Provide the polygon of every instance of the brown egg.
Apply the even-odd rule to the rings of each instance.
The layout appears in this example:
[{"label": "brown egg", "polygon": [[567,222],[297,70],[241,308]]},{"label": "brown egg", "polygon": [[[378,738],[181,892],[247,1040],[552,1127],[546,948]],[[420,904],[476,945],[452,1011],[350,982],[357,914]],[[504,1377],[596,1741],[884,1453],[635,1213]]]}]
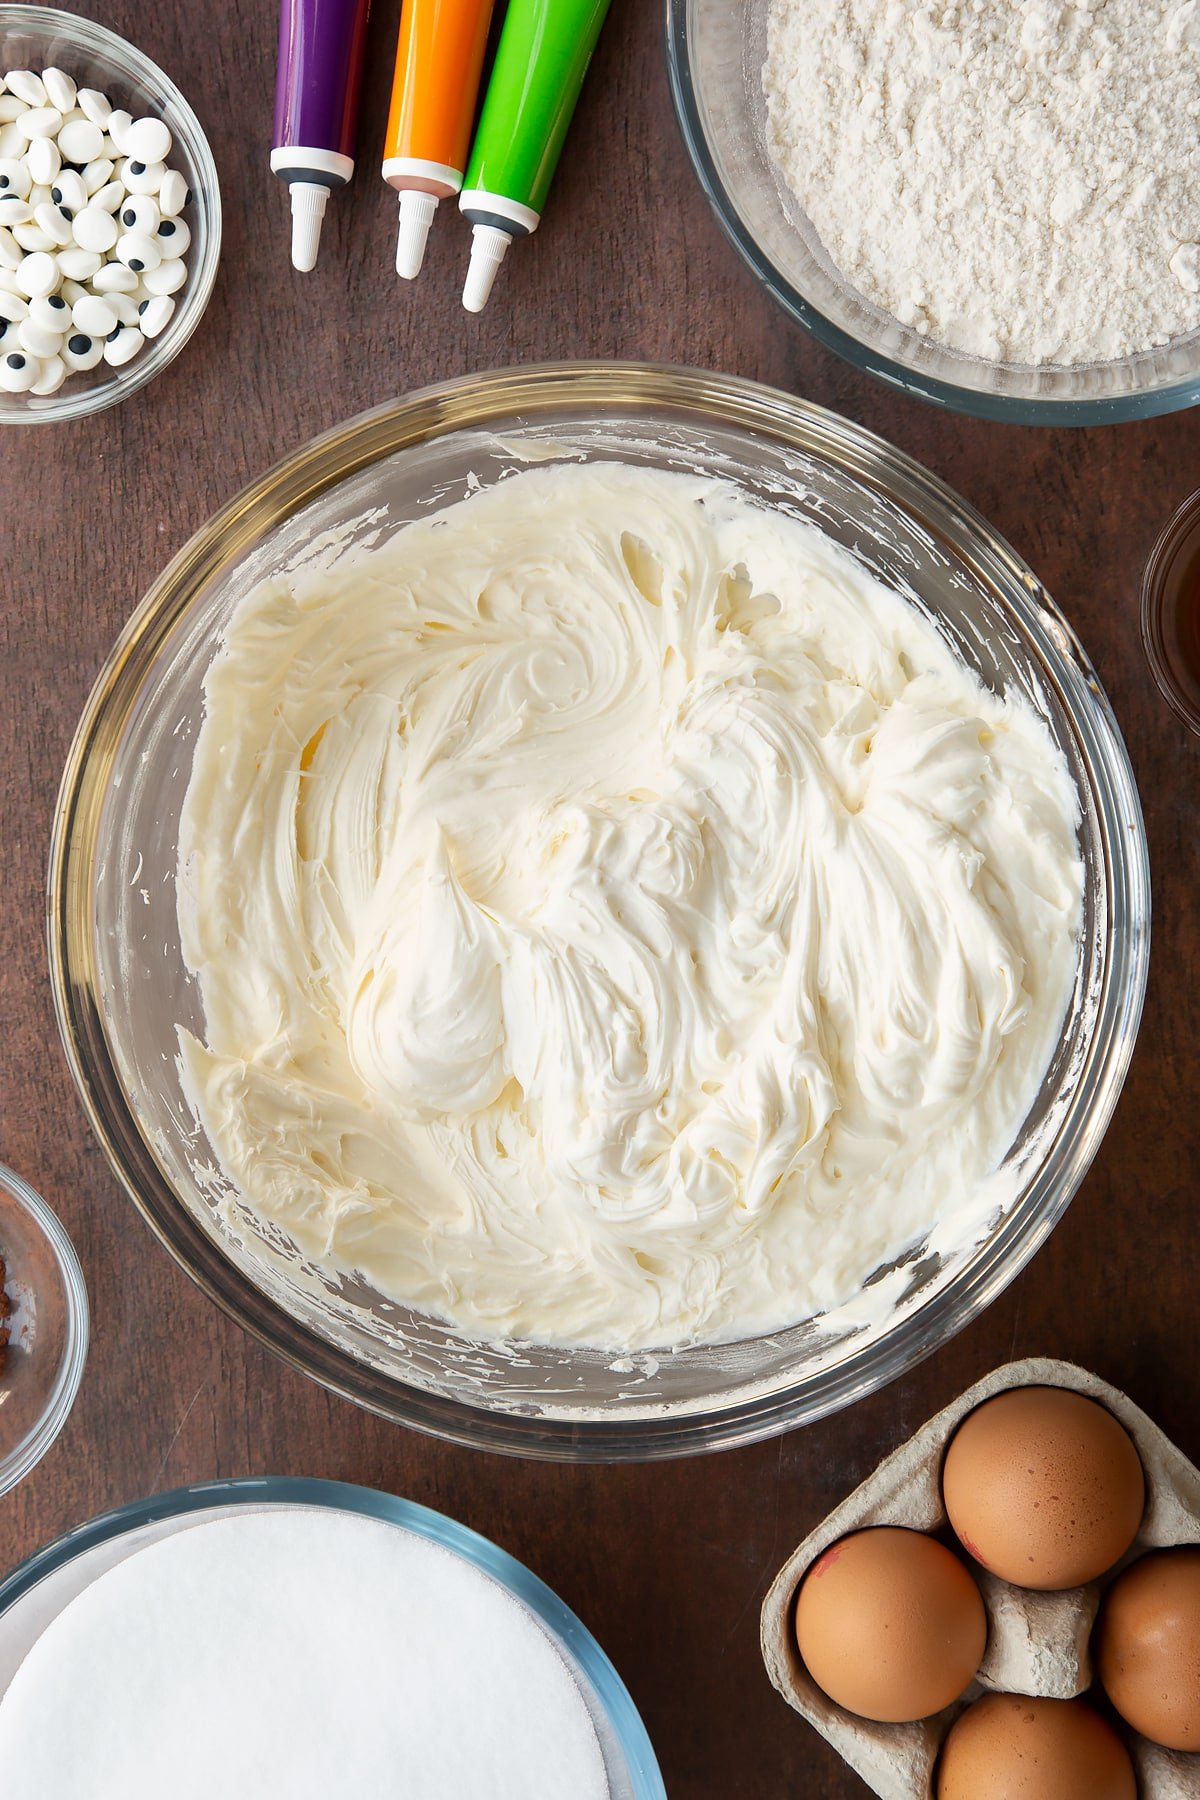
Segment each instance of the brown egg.
[{"label": "brown egg", "polygon": [[934,1539],[907,1529],[882,1527],[856,1532],[832,1545],[810,1568],[800,1587],[795,1612],[796,1639],[801,1656],[814,1681],[835,1703],[865,1718],[885,1722],[913,1721],[939,1711],[959,1696],[975,1674],[985,1649],[987,1626],[985,1610],[976,1584],[959,1558]]},{"label": "brown egg", "polygon": [[976,1702],[957,1718],[944,1743],[936,1771],[936,1800],[1137,1800],[1136,1780],[1130,1757],[1114,1730],[1082,1701],[1035,1698],[1008,1694],[991,1694]]},{"label": "brown egg", "polygon": [[1127,1432],[1105,1408],[1072,1390],[1050,1387],[1024,1387],[1001,1392],[968,1415],[952,1439],[943,1467],[943,1492],[952,1527],[964,1546],[983,1566],[1013,1585],[1053,1591],[1082,1584],[1109,1570],[1128,1549],[1138,1529],[1145,1503],[1144,1478],[1137,1452]]},{"label": "brown egg", "polygon": [[1096,1660],[1098,1676],[1114,1707],[1134,1730],[1171,1749],[1200,1752],[1200,1548],[1187,1547],[1147,1555],[1122,1572],[1106,1595],[1099,1622]]}]

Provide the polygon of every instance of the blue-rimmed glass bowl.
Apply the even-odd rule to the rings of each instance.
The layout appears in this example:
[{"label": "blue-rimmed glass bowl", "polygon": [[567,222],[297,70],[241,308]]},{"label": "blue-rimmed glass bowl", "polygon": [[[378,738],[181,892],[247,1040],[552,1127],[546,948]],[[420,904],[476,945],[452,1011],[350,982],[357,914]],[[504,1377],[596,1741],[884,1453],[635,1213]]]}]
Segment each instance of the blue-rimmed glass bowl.
[{"label": "blue-rimmed glass bowl", "polygon": [[1151,416],[1188,407],[1200,400],[1200,331],[1174,341],[1161,349],[1120,360],[1068,368],[1002,365],[938,346],[870,303],[846,283],[823,250],[816,231],[777,177],[765,144],[766,105],[761,81],[771,0],[666,0],[667,57],[673,100],[688,153],[721,225],[752,271],[783,309],[829,348],[881,380],[936,404],[981,417],[1021,423],[1083,425]]},{"label": "blue-rimmed glass bowl", "polygon": [[562,1653],[590,1711],[604,1759],[612,1800],[666,1800],[666,1792],[646,1729],[613,1664],[583,1624],[538,1577],[492,1542],[442,1514],[393,1495],[339,1482],[303,1478],[263,1477],[211,1482],[183,1488],[118,1508],[72,1530],[18,1566],[0,1584],[0,1694],[6,1689],[27,1652],[56,1615],[103,1572],[158,1539],[233,1510],[259,1511],[272,1506],[315,1508],[363,1516],[391,1524],[439,1545],[490,1576],[534,1615]]}]

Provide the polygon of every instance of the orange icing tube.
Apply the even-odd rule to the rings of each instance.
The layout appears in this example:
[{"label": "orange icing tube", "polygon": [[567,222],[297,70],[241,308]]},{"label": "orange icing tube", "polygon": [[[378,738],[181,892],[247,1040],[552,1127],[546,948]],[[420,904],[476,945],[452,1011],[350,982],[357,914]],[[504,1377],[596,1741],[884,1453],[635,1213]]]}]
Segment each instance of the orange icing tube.
[{"label": "orange icing tube", "polygon": [[400,220],[396,267],[401,276],[414,279],[422,266],[427,238],[440,199],[458,194],[462,185],[493,4],[493,0],[403,0],[382,174],[400,194]]}]

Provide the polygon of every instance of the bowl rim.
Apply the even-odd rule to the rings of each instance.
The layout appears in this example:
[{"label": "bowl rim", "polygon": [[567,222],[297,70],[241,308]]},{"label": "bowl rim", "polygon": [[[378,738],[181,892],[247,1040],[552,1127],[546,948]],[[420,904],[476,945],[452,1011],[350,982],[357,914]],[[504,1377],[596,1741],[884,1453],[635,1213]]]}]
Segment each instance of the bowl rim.
[{"label": "bowl rim", "polygon": [[60,1435],[78,1394],[88,1354],[90,1338],[90,1312],[85,1280],[75,1248],[59,1218],[31,1185],[5,1164],[0,1163],[0,1186],[27,1213],[50,1246],[62,1280],[65,1300],[65,1340],[55,1379],[41,1413],[24,1437],[0,1460],[0,1497],[7,1493],[30,1473]]},{"label": "bowl rim", "polygon": [[794,322],[848,363],[887,385],[934,405],[974,417],[1014,424],[1080,426],[1116,423],[1155,417],[1188,408],[1200,402],[1200,372],[1149,391],[1086,399],[1013,396],[990,393],[928,374],[869,346],[834,322],[794,286],[745,226],[718,169],[703,123],[692,77],[690,14],[696,0],[662,0],[668,80],[675,116],[690,163],[722,231],[762,287]]},{"label": "bowl rim", "polygon": [[0,4],[0,29],[72,36],[85,49],[99,49],[178,115],[194,139],[198,169],[207,190],[204,232],[194,231],[184,297],[162,337],[151,341],[149,347],[101,383],[76,390],[65,387],[36,408],[14,408],[0,412],[0,427],[45,425],[92,416],[132,397],[172,363],[191,339],[210,303],[220,260],[223,220],[219,175],[209,139],[190,103],[169,75],[136,45],[98,21],[62,9],[10,3]]},{"label": "bowl rim", "polygon": [[336,1480],[290,1476],[255,1476],[212,1480],[188,1485],[118,1506],[66,1531],[22,1561],[0,1581],[0,1617],[42,1581],[87,1552],[152,1523],[215,1509],[258,1509],[267,1506],[308,1507],[366,1517],[402,1528],[461,1557],[523,1602],[546,1629],[574,1657],[592,1687],[617,1740],[635,1786],[635,1800],[666,1800],[666,1791],[647,1729],[622,1677],[596,1638],[558,1594],[526,1565],[489,1538],[441,1512],[389,1492]]},{"label": "bowl rim", "polygon": [[[89,1121],[119,1182],[174,1260],[220,1308],[298,1371],[382,1416],[465,1446],[559,1461],[657,1460],[745,1444],[818,1419],[885,1385],[961,1330],[1017,1276],[1063,1215],[1099,1147],[1128,1069],[1145,994],[1150,937],[1150,876],[1144,822],[1129,758],[1107,698],[1071,627],[1028,567],[977,511],[932,473],[873,433],[815,404],[739,378],[668,366],[600,361],[540,364],[462,376],[414,391],[335,426],[284,459],[228,502],[177,552],[129,619],[97,678],[72,741],[54,814],[47,887],[48,950],[56,1015],[69,1067]],[[160,648],[188,608],[190,593],[267,529],[380,457],[460,429],[479,430],[536,405],[543,419],[602,399],[611,406],[616,381],[625,411],[656,409],[740,428],[795,450],[835,447],[855,478],[913,514],[1003,596],[1042,658],[1040,669],[1069,716],[1097,806],[1109,913],[1103,989],[1079,1091],[1092,1093],[1087,1110],[1077,1100],[1058,1133],[1071,1155],[1065,1174],[1042,1167],[992,1237],[960,1272],[876,1344],[852,1353],[821,1376],[720,1402],[705,1412],[617,1420],[516,1414],[452,1400],[376,1372],[294,1320],[240,1274],[176,1198],[148,1147],[122,1089],[104,1029],[92,934],[92,847],[121,724]]]}]

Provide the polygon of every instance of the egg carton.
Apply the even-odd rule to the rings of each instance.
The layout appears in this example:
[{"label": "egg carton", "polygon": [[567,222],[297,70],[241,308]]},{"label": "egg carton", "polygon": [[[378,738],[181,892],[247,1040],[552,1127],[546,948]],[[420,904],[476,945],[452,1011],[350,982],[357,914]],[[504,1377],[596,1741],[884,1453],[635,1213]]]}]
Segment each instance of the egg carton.
[{"label": "egg carton", "polygon": [[[761,1618],[761,1651],[771,1680],[787,1702],[815,1727],[882,1800],[932,1800],[935,1763],[951,1723],[966,1706],[986,1692],[998,1691],[1065,1699],[1083,1695],[1093,1682],[1089,1642],[1103,1589],[1121,1568],[1147,1550],[1200,1542],[1200,1472],[1128,1397],[1087,1371],[1055,1359],[1026,1359],[993,1370],[925,1424],[889,1457],[800,1544],[779,1571],[765,1598]],[[941,1466],[950,1437],[969,1412],[1003,1389],[1032,1385],[1068,1388],[1097,1400],[1121,1421],[1138,1449],[1146,1480],[1147,1504],[1137,1537],[1123,1561],[1100,1581],[1054,1593],[1015,1588],[973,1565],[989,1617],[988,1643],[978,1675],[958,1702],[929,1719],[910,1724],[875,1724],[834,1705],[809,1677],[795,1645],[794,1601],[802,1576],[822,1552],[840,1538],[862,1527],[892,1525],[933,1533],[955,1544],[941,1494]],[[1140,1800],[1200,1800],[1200,1755],[1171,1752],[1125,1732],[1137,1772]]]}]

